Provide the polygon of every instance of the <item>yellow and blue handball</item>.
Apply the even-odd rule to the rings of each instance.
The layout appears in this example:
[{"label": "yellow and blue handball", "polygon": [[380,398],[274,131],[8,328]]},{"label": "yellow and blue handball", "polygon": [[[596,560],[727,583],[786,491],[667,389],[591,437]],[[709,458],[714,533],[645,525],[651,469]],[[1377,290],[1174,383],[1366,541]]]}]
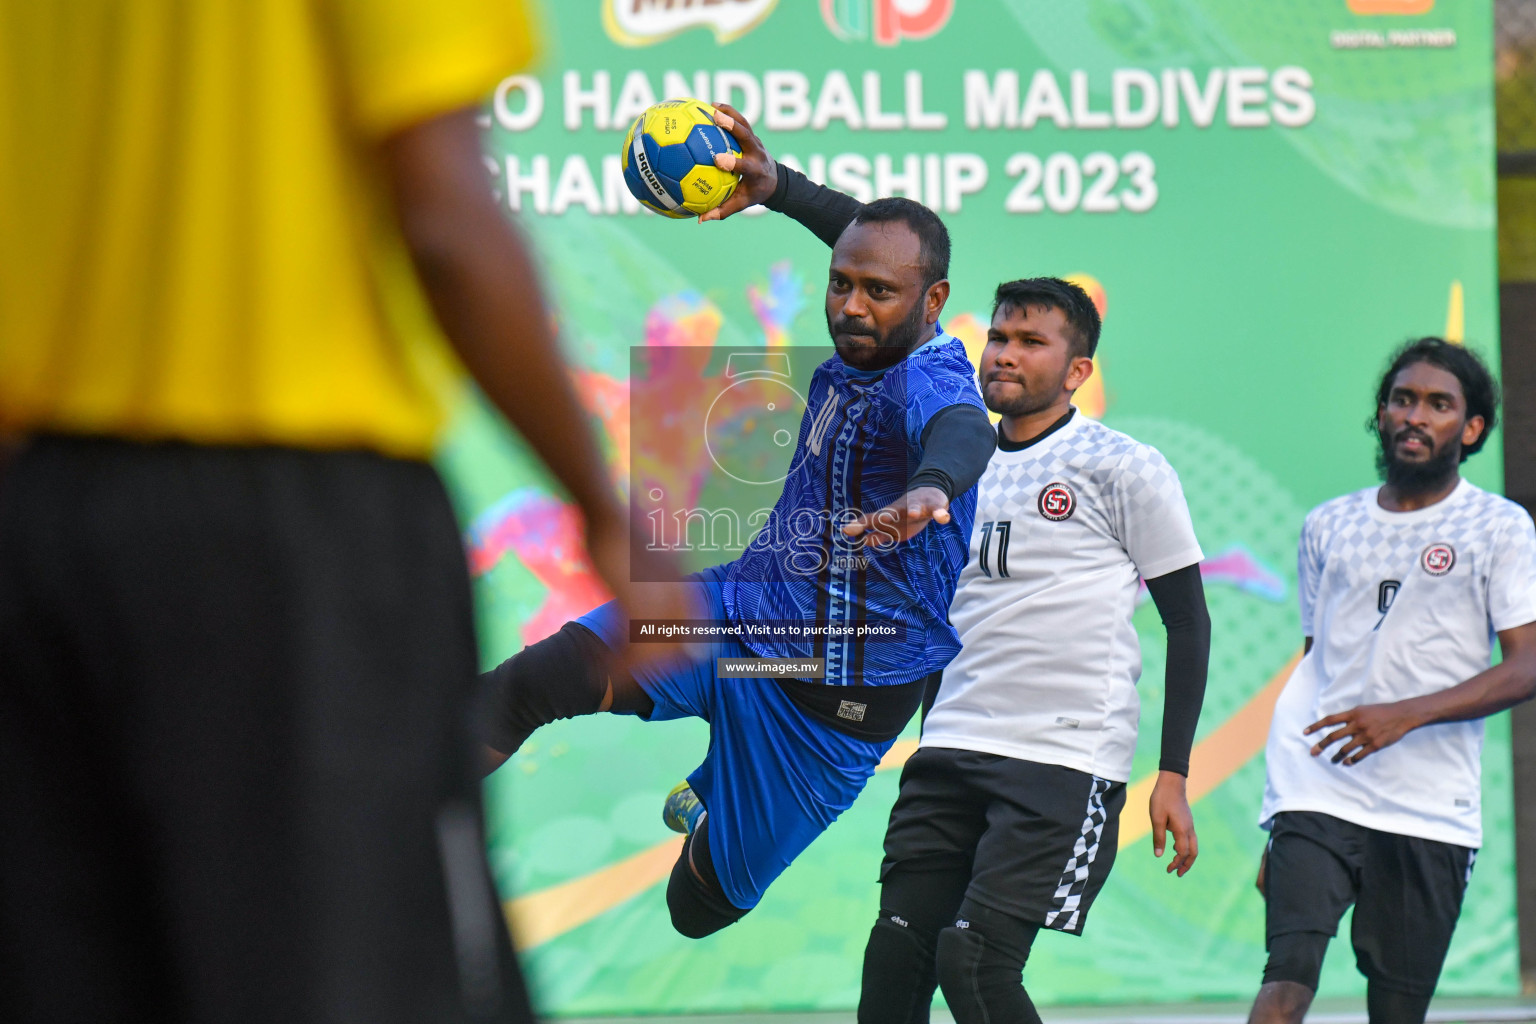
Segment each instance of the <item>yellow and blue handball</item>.
[{"label": "yellow and blue handball", "polygon": [[714,156],[725,153],[741,156],[741,150],[733,138],[714,123],[715,107],[693,98],[660,102],[648,108],[631,124],[625,139],[622,156],[624,178],[631,193],[646,207],[669,218],[697,217],[719,206],[735,191],[740,176],[715,167]]}]

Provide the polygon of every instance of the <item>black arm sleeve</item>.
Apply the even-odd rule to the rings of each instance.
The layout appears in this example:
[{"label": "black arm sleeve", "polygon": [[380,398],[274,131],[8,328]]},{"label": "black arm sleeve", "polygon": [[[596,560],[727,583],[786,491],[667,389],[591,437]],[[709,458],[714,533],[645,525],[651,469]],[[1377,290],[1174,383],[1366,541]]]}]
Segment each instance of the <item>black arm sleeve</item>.
[{"label": "black arm sleeve", "polygon": [[1211,626],[1198,564],[1194,564],[1145,582],[1168,633],[1165,678],[1165,700],[1162,729],[1160,769],[1188,776],[1191,751],[1206,688],[1211,634]]},{"label": "black arm sleeve", "polygon": [[864,205],[848,195],[813,183],[804,175],[778,162],[778,185],[774,194],[764,204],[768,209],[783,213],[809,229],[829,247],[834,246],[841,233],[857,216]]},{"label": "black arm sleeve", "polygon": [[996,448],[997,433],[985,412],[973,405],[960,403],[942,408],[929,419],[920,439],[924,454],[908,483],[908,490],[921,486],[939,487],[949,499],[967,490],[979,480]]}]

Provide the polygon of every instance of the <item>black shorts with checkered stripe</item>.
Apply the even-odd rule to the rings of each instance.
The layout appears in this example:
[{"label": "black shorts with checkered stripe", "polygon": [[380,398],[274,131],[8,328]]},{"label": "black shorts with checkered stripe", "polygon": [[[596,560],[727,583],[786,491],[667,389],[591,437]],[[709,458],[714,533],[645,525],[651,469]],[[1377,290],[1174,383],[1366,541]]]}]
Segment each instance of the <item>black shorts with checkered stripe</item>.
[{"label": "black shorts with checkered stripe", "polygon": [[886,834],[882,881],[895,871],[935,871],[967,874],[966,898],[1028,922],[1073,934],[1081,934],[1089,911],[1112,866],[1118,843],[1118,820],[1125,801],[1125,786],[1075,769],[975,751],[924,746],[907,761]]}]

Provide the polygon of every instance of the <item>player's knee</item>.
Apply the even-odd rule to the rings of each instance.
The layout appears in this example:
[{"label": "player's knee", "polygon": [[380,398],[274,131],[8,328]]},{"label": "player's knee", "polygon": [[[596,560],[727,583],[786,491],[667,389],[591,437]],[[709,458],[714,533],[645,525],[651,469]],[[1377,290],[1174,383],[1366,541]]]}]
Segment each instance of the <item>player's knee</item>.
[{"label": "player's knee", "polygon": [[941,931],[937,944],[936,966],[939,984],[957,1024],[974,1024],[1011,1018],[1005,1009],[1011,1004],[1025,999],[1021,978],[1024,962],[1006,954],[992,944],[978,930],[952,926]]},{"label": "player's knee", "polygon": [[1296,982],[1277,981],[1263,984],[1260,988],[1248,1017],[1248,1024],[1301,1024],[1304,1020],[1316,993]]},{"label": "player's knee", "polygon": [[977,977],[985,950],[985,944],[981,936],[966,928],[951,926],[940,931],[936,945],[936,970],[939,984],[957,1020],[961,1019],[960,1010],[956,1008],[956,1003],[968,1003],[973,1000]]},{"label": "player's knee", "polygon": [[957,1024],[982,1024],[996,1018],[993,1009],[999,982],[1020,989],[1022,964],[1014,965],[1011,971],[978,931],[956,925],[941,930],[937,943],[936,966],[938,981],[946,1002]]},{"label": "player's knee", "polygon": [[925,932],[899,912],[883,908],[871,932],[868,948],[870,953],[879,952],[886,962],[898,962],[915,970],[932,972],[936,952],[937,933]]},{"label": "player's knee", "polygon": [[482,703],[481,726],[483,739],[493,748],[504,753],[513,753],[534,730],[556,720],[594,713],[600,709],[608,688],[608,649],[592,631],[575,621],[566,623],[558,632],[527,647],[482,677]]},{"label": "player's knee", "polygon": [[672,925],[679,934],[689,939],[702,939],[732,924],[737,918],[726,916],[703,904],[690,894],[678,891],[678,887],[668,884],[667,902]]},{"label": "player's knee", "polygon": [[667,889],[667,903],[673,928],[682,936],[694,939],[704,938],[740,920],[749,911],[735,907],[727,899],[715,873],[708,851],[706,833],[702,824],[687,840],[672,870]]},{"label": "player's knee", "polygon": [[1269,954],[1263,977],[1263,983],[1288,982],[1298,984],[1315,993],[1330,936],[1321,932],[1292,932],[1272,937],[1268,944]]},{"label": "player's knee", "polygon": [[1033,1022],[1040,1020],[1022,985],[1022,975],[1038,926],[965,900],[955,924],[939,932],[936,957],[938,981],[957,1024],[968,1024],[1003,1020]]},{"label": "player's knee", "polygon": [[696,878],[692,878],[686,865],[680,861],[674,868],[667,890],[667,902],[672,925],[679,934],[691,939],[701,939],[717,932],[740,920],[747,912],[730,905],[720,893],[710,893]]}]

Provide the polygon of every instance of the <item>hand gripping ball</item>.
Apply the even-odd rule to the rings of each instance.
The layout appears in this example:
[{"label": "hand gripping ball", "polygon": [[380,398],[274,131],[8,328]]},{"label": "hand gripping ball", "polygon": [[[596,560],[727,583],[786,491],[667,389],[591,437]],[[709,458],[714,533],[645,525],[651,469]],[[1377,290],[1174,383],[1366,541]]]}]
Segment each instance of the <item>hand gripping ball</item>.
[{"label": "hand gripping ball", "polygon": [[717,207],[735,191],[740,176],[715,167],[714,156],[728,152],[740,157],[741,151],[734,139],[714,123],[715,108],[696,99],[678,99],[655,104],[642,113],[628,129],[621,157],[625,181],[631,193],[647,208],[671,218],[693,218]]}]

